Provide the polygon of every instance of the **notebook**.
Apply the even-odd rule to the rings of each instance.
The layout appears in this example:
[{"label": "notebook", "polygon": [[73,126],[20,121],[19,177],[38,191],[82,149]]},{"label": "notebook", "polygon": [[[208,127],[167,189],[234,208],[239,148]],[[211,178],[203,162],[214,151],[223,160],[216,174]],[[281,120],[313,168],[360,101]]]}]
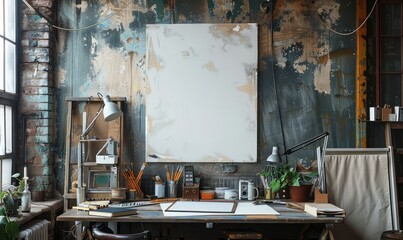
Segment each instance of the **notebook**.
[{"label": "notebook", "polygon": [[306,212],[316,217],[345,217],[345,211],[342,209],[332,204],[328,203],[306,203],[304,207],[305,212]]},{"label": "notebook", "polygon": [[130,215],[134,215],[137,214],[137,209],[133,208],[124,208],[120,207],[118,208],[106,207],[108,208],[103,208],[89,211],[89,215],[95,216],[114,217]]}]

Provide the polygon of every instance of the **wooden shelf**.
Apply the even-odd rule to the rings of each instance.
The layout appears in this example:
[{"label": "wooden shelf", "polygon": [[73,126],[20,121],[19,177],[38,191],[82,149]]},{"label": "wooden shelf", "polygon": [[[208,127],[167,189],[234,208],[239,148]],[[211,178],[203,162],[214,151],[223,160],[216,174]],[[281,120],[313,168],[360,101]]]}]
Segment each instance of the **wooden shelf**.
[{"label": "wooden shelf", "polygon": [[[87,120],[95,119],[99,110],[103,103],[101,98],[95,97],[70,97],[66,98],[67,108],[66,145],[65,175],[64,180],[64,209],[65,211],[76,204],[76,193],[72,193],[73,183],[78,181],[78,176],[81,176],[81,184],[91,185],[88,175],[91,171],[100,169],[100,165],[95,162],[96,156],[99,150],[103,149],[110,138],[117,142],[115,150],[119,160],[122,152],[123,140],[123,117],[109,122],[104,121],[99,118],[89,132],[87,136],[97,136],[96,138],[82,139],[81,134],[84,123],[83,118],[84,117],[82,109],[84,103],[85,116]],[[104,200],[110,198],[110,190],[106,191],[102,191],[97,189],[92,190],[86,189],[86,199],[97,200]],[[116,180],[113,185],[118,187],[124,182],[118,171],[122,168],[120,160],[117,165],[117,173]],[[126,99],[122,97],[111,97],[112,102],[115,102],[121,110]],[[111,165],[101,165],[107,171],[111,171]],[[80,162],[81,166],[77,166]]]}]

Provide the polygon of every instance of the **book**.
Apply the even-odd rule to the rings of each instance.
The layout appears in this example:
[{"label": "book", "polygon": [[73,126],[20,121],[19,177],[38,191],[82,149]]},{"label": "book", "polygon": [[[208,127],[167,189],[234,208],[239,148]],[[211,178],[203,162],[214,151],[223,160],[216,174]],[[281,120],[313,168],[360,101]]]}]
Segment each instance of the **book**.
[{"label": "book", "polygon": [[133,208],[123,208],[121,207],[117,208],[109,207],[105,207],[107,208],[102,208],[94,210],[89,210],[89,215],[95,216],[114,217],[130,215],[134,215],[137,214],[137,209]]},{"label": "book", "polygon": [[345,211],[341,208],[329,203],[306,203],[304,207],[305,212],[306,212],[316,217],[345,217]]}]

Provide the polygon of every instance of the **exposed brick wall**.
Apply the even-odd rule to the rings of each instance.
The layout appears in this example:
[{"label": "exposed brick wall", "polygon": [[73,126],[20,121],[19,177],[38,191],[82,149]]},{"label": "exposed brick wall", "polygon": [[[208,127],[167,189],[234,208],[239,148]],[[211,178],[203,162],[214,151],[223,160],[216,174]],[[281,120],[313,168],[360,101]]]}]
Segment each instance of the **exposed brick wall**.
[{"label": "exposed brick wall", "polygon": [[[19,141],[26,148],[20,151],[21,155],[19,159],[24,160],[28,170],[28,174],[30,178],[35,178],[31,183],[31,191],[40,189],[47,191],[46,198],[52,198],[55,187],[54,162],[54,155],[53,151],[55,139],[55,97],[53,73],[53,58],[54,43],[53,38],[54,34],[54,30],[49,27],[47,21],[21,3],[22,9],[22,34],[21,38],[22,50],[21,79],[20,92],[21,90],[20,105],[20,124],[26,128],[20,128]],[[55,19],[54,10],[56,1],[50,0],[28,0],[33,7],[41,12],[49,20]],[[24,162],[22,161],[17,164],[18,170],[23,168]]]}]

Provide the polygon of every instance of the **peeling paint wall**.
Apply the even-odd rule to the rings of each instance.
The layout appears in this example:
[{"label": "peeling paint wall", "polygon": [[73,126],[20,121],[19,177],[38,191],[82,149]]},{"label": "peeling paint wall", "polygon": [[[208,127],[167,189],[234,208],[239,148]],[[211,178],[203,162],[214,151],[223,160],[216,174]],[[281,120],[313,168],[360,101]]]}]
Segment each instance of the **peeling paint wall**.
[{"label": "peeling paint wall", "polygon": [[[128,101],[125,108],[124,161],[134,161],[138,170],[145,158],[144,99],[142,92],[145,88],[145,25],[156,23],[172,24],[179,23],[258,23],[259,28],[258,125],[258,164],[239,164],[237,173],[229,177],[255,177],[256,173],[261,171],[273,146],[279,146],[281,152],[307,139],[326,131],[330,133],[329,147],[355,147],[355,36],[340,36],[327,30],[325,25],[342,32],[355,30],[355,1],[327,0],[310,1],[292,0],[283,0],[271,1],[261,8],[259,1],[245,0],[198,0],[190,1],[184,0],[170,1],[156,0],[150,1],[132,0],[86,0],[76,1],[67,0],[58,2],[58,22],[62,27],[80,29],[100,21],[99,25],[78,31],[58,31],[57,54],[58,63],[55,72],[58,106],[64,106],[64,97],[81,97],[96,96],[96,92],[107,93],[112,96],[126,97]],[[60,159],[64,156],[66,116],[66,108],[58,107],[58,147],[63,150],[58,153]],[[201,174],[205,179],[229,176],[221,173],[220,164],[201,164],[195,166],[196,172]],[[316,145],[314,145],[287,157],[288,161],[303,158],[313,159]],[[144,175],[164,175],[163,164],[149,164]],[[58,185],[63,186],[63,172],[58,172]]]}]

